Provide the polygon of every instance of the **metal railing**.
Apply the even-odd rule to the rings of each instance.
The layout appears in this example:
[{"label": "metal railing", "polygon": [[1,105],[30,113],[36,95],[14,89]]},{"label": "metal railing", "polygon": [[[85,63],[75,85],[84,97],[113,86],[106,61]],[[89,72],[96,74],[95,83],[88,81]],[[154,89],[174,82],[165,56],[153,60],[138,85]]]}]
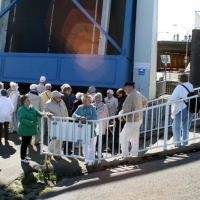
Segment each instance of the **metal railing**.
[{"label": "metal railing", "polygon": [[[64,117],[53,117],[52,119],[45,117],[42,118],[41,123],[41,154],[45,154],[47,160],[47,155],[61,156],[84,159],[81,148],[85,144],[90,144],[92,138],[98,137],[95,159],[99,165],[103,159],[104,160],[121,156],[127,156],[127,152],[131,155],[136,155],[141,152],[149,151],[155,149],[162,148],[162,150],[166,150],[168,146],[175,145],[173,140],[169,138],[169,134],[172,128],[171,110],[171,106],[175,104],[185,105],[184,101],[188,101],[194,97],[198,101],[197,96],[190,97],[173,102],[169,102],[150,106],[146,108],[132,112],[102,119],[96,120],[90,120],[83,124],[80,122],[76,121],[72,118]],[[180,143],[200,139],[200,135],[196,132],[196,125],[200,119],[198,114],[196,113],[193,117],[192,125],[186,139],[181,139]],[[46,120],[48,125],[48,136],[45,136],[45,124]],[[125,145],[121,140],[124,133],[126,140]],[[188,120],[187,125],[189,131],[189,110],[188,113]],[[122,145],[126,152],[121,152]],[[72,154],[67,151],[70,147]],[[62,148],[66,149],[64,153]],[[129,142],[132,143],[132,148]],[[199,91],[199,88],[195,89]],[[123,134],[121,134],[121,133],[123,129]],[[131,128],[131,131],[128,129]]]}]

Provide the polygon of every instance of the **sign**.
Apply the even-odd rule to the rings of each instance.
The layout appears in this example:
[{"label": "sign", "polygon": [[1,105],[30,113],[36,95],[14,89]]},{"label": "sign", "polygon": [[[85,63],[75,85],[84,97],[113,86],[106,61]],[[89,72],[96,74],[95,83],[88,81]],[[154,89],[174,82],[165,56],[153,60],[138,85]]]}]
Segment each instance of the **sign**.
[{"label": "sign", "polygon": [[161,55],[161,57],[162,63],[166,64],[167,63],[171,63],[170,55]]},{"label": "sign", "polygon": [[141,69],[150,69],[150,63],[146,63],[136,62],[134,64],[134,68]]},{"label": "sign", "polygon": [[145,69],[138,69],[138,75],[143,75],[144,77],[145,73]]}]

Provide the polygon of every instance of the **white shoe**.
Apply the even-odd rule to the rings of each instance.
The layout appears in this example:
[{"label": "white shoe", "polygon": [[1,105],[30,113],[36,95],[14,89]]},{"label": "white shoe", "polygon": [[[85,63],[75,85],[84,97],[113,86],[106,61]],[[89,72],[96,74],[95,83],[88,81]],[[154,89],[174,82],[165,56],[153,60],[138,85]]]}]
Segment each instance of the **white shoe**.
[{"label": "white shoe", "polygon": [[29,164],[29,161],[25,159],[21,159],[21,163],[22,162],[26,164]]},{"label": "white shoe", "polygon": [[27,156],[24,158],[27,160],[31,160],[31,158]]}]

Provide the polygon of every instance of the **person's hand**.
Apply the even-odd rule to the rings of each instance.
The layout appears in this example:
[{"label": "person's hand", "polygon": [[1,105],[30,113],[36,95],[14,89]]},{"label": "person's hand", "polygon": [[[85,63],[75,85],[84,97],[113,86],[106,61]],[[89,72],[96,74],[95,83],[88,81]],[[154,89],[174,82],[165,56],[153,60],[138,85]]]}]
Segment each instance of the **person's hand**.
[{"label": "person's hand", "polygon": [[83,116],[82,115],[79,119],[80,121],[85,122],[86,122],[86,118]]},{"label": "person's hand", "polygon": [[51,118],[55,115],[54,114],[50,113],[47,113],[47,117]]}]

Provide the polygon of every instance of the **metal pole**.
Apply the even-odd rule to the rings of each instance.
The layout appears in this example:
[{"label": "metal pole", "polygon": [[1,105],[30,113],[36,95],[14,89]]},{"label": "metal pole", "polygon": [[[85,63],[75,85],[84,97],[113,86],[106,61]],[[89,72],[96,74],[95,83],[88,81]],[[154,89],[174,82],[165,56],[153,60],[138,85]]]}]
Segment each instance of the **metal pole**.
[{"label": "metal pole", "polygon": [[186,69],[188,61],[188,56],[187,58],[188,52],[188,41],[189,41],[188,37],[188,33],[187,31],[187,36],[186,47],[186,51],[185,64],[185,69]]},{"label": "metal pole", "polygon": [[9,4],[0,14],[0,18],[2,18],[12,7],[13,6],[17,3],[18,0],[15,0]]}]

